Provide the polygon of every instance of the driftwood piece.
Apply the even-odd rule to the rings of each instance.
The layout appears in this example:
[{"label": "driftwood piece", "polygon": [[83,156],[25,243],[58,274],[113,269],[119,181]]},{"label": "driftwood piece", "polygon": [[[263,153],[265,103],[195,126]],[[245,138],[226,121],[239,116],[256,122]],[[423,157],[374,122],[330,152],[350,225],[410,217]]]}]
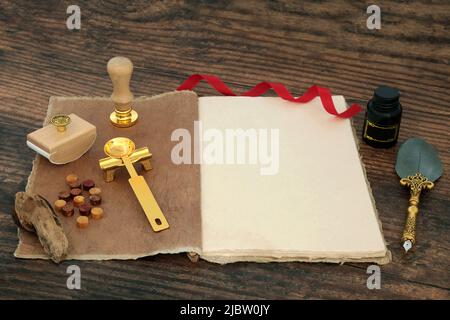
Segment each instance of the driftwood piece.
[{"label": "driftwood piece", "polygon": [[23,192],[17,192],[15,200],[15,212],[13,215],[14,221],[21,227],[28,231],[36,233],[44,250],[55,263],[61,262],[67,254],[68,248],[68,240],[65,234],[58,218],[52,207],[45,198],[35,195]]}]

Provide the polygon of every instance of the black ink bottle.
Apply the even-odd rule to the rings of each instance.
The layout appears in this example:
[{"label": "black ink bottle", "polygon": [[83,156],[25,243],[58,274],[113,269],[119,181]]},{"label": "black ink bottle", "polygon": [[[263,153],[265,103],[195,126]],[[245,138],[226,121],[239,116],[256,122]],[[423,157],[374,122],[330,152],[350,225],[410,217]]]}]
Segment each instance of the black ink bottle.
[{"label": "black ink bottle", "polygon": [[375,89],[373,97],[368,103],[365,118],[363,130],[363,140],[371,146],[379,148],[388,148],[396,144],[398,137],[400,126],[402,111],[402,107],[399,100],[400,94],[398,89],[385,86],[381,86]]}]

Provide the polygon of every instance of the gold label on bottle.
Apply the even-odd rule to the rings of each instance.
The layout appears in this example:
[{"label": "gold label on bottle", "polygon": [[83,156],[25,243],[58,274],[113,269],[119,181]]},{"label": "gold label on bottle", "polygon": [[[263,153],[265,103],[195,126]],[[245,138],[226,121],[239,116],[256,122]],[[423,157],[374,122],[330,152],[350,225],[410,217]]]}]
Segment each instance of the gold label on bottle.
[{"label": "gold label on bottle", "polygon": [[385,143],[395,141],[397,138],[398,133],[399,125],[383,126],[377,125],[367,120],[366,120],[365,124],[363,137],[369,140]]}]

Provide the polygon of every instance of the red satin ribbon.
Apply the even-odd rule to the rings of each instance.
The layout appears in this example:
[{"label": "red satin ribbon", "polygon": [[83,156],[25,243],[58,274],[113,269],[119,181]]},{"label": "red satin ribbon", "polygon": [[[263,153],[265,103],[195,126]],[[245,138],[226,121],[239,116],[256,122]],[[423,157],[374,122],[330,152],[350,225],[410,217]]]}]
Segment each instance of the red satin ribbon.
[{"label": "red satin ribbon", "polygon": [[[353,104],[347,109],[339,114],[332,100],[330,89],[320,87],[315,85],[311,86],[302,96],[295,98],[291,94],[282,83],[260,82],[248,91],[241,94],[240,96],[245,96],[254,97],[262,95],[270,89],[273,89],[278,96],[287,101],[298,103],[305,103],[310,101],[316,97],[320,97],[324,109],[330,114],[342,118],[351,118],[363,109],[358,104]],[[178,91],[187,90],[193,90],[200,81],[204,80],[217,91],[223,95],[230,96],[237,96],[231,89],[216,76],[212,75],[193,74],[186,79],[177,89]]]}]

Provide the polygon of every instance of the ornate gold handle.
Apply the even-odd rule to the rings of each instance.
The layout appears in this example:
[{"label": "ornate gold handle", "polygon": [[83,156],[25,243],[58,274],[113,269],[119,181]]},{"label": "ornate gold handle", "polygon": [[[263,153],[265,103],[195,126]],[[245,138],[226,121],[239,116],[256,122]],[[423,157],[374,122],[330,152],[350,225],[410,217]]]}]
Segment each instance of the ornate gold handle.
[{"label": "ornate gold handle", "polygon": [[[431,189],[434,187],[434,183],[428,180],[426,177],[419,173],[417,173],[414,175],[408,176],[400,180],[400,184],[404,186],[408,186],[410,189],[410,195],[408,211],[406,223],[404,228],[402,237],[402,241],[405,246],[405,242],[409,240],[411,242],[411,246],[416,243],[416,221],[417,215],[419,211],[418,207],[420,196],[422,189]],[[410,249],[405,247],[406,250]]]},{"label": "ornate gold handle", "polygon": [[416,230],[415,232],[416,226],[416,219],[418,212],[419,211],[417,206],[413,205],[412,205],[408,207],[408,213],[406,223],[404,229],[402,238],[402,242],[409,240],[411,241],[412,245],[414,245],[416,241],[415,238]]}]

